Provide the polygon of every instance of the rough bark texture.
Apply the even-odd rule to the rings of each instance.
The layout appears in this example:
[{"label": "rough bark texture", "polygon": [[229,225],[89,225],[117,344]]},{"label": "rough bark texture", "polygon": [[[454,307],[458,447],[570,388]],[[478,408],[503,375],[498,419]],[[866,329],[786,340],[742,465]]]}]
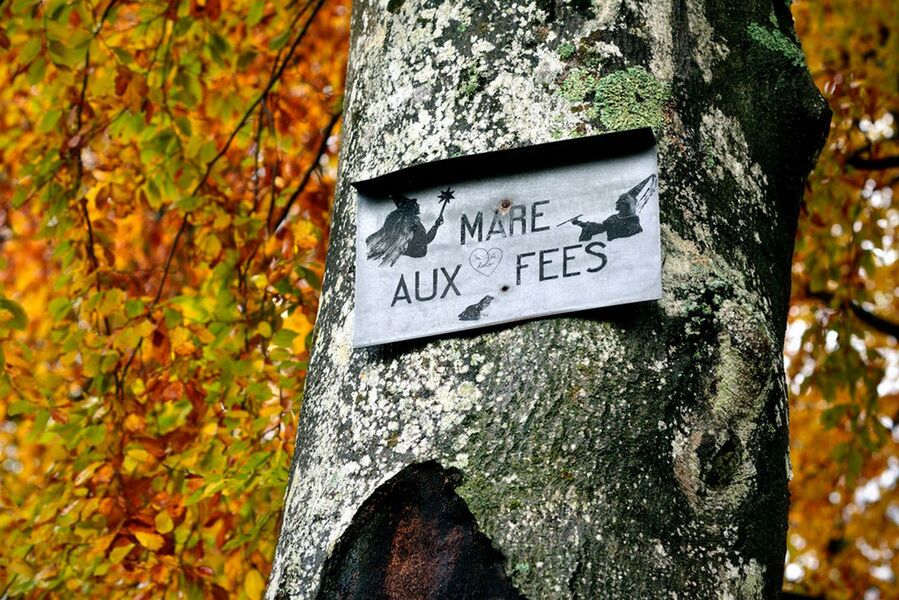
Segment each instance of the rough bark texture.
[{"label": "rough bark texture", "polygon": [[[324,293],[269,597],[317,598],[771,598],[780,588],[787,522],[788,418],[781,353],[789,291],[792,242],[803,183],[826,133],[827,110],[806,72],[785,0],[502,0],[360,0],[355,3],[342,163]],[[388,172],[417,162],[641,125],[653,125],[659,141],[664,296],[661,301],[517,324],[466,335],[352,351],[355,194],[348,182]],[[466,573],[490,593],[451,587]],[[398,584],[418,571],[415,587]]]}]

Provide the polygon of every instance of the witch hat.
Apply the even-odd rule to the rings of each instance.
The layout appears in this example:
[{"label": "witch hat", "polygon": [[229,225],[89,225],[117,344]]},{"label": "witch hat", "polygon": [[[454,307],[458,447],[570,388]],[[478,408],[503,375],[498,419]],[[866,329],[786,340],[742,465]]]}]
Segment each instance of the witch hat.
[{"label": "witch hat", "polygon": [[390,196],[397,208],[402,209],[410,209],[417,206],[417,199],[410,198],[400,193],[394,193]]},{"label": "witch hat", "polygon": [[624,199],[633,203],[635,207],[635,212],[639,213],[643,208],[656,189],[657,176],[652,174],[625,193],[620,196],[619,199]]}]

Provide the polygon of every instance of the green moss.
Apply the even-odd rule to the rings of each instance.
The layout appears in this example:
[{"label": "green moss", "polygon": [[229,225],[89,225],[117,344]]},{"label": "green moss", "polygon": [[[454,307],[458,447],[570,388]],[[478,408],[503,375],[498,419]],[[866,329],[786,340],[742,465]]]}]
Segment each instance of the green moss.
[{"label": "green moss", "polygon": [[572,57],[576,51],[576,46],[569,42],[564,42],[559,45],[557,52],[559,56],[562,60],[566,60]]},{"label": "green moss", "polygon": [[752,40],[759,44],[769,51],[777,53],[786,57],[794,66],[801,67],[805,67],[805,58],[801,49],[796,44],[780,31],[776,29],[768,29],[757,23],[753,22],[748,25],[747,30],[748,34]]},{"label": "green moss", "polygon": [[481,79],[476,66],[472,65],[467,69],[467,74],[463,79],[461,85],[461,91],[464,96],[471,96],[481,88]]},{"label": "green moss", "polygon": [[647,126],[657,128],[663,125],[663,108],[668,96],[668,91],[665,85],[642,67],[634,67],[618,71],[600,79],[596,86],[596,93],[593,113],[608,130],[621,130]]},{"label": "green moss", "polygon": [[703,161],[706,168],[710,170],[714,169],[718,166],[718,162],[716,158],[710,145],[703,141],[700,145],[701,150],[703,157]]},{"label": "green moss", "polygon": [[582,53],[581,60],[584,65],[589,68],[597,70],[601,68],[602,62],[602,57],[599,53],[591,51],[586,52]]},{"label": "green moss", "polygon": [[560,95],[571,102],[581,102],[587,99],[588,95],[594,92],[597,83],[596,78],[584,69],[576,68],[571,70],[566,78],[562,83],[559,90]]}]

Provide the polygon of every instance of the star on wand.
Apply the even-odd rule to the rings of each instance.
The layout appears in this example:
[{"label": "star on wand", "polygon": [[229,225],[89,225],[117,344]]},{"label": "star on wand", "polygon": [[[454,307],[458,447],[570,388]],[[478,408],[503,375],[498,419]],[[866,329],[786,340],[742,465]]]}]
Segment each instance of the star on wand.
[{"label": "star on wand", "polygon": [[438,220],[442,218],[445,209],[448,204],[454,199],[454,195],[452,190],[450,186],[448,186],[447,189],[440,192],[438,202],[443,202]]}]

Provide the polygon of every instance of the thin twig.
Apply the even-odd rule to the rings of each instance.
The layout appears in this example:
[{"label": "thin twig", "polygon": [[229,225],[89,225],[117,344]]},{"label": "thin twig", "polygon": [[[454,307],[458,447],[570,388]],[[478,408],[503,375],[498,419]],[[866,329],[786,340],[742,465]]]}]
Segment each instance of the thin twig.
[{"label": "thin twig", "polygon": [[[305,189],[312,175],[318,167],[321,158],[327,150],[327,144],[334,127],[342,115],[342,111],[337,111],[331,118],[322,133],[322,138],[317,152],[296,189],[295,189],[277,220],[272,225],[271,220],[275,200],[274,189],[270,204],[268,217],[266,223],[266,230],[268,234],[274,233],[287,217],[294,202]],[[243,263],[242,278],[246,278],[252,261],[264,241],[259,239]],[[241,266],[237,265],[238,273],[241,274]]]},{"label": "thin twig", "polygon": [[317,152],[312,162],[307,169],[303,178],[288,200],[278,219],[269,227],[269,232],[276,231],[288,216],[293,204],[299,196],[305,189],[314,171],[318,168],[320,159],[327,151],[328,143],[333,129],[342,116],[342,111],[338,110],[331,117],[328,123],[322,133],[322,138]]},{"label": "thin twig", "polygon": [[[76,136],[80,136],[83,119],[83,112],[86,101],[86,96],[90,67],[90,52],[89,47],[85,54],[84,68],[78,108],[76,112]],[[94,250],[94,238],[92,224],[89,214],[87,201],[87,197],[82,197],[80,202],[88,236],[87,245],[87,252],[91,266],[91,272],[99,269],[99,263]],[[78,193],[83,175],[83,161],[81,155],[81,139],[72,150],[76,153],[76,175],[73,184],[73,195]]]},{"label": "thin twig", "polygon": [[253,202],[252,213],[255,213],[258,205],[260,181],[259,174],[259,157],[262,152],[261,145],[264,118],[265,116],[265,97],[259,107],[259,114],[257,118],[257,126],[254,143],[254,167],[252,179],[253,179]]}]

